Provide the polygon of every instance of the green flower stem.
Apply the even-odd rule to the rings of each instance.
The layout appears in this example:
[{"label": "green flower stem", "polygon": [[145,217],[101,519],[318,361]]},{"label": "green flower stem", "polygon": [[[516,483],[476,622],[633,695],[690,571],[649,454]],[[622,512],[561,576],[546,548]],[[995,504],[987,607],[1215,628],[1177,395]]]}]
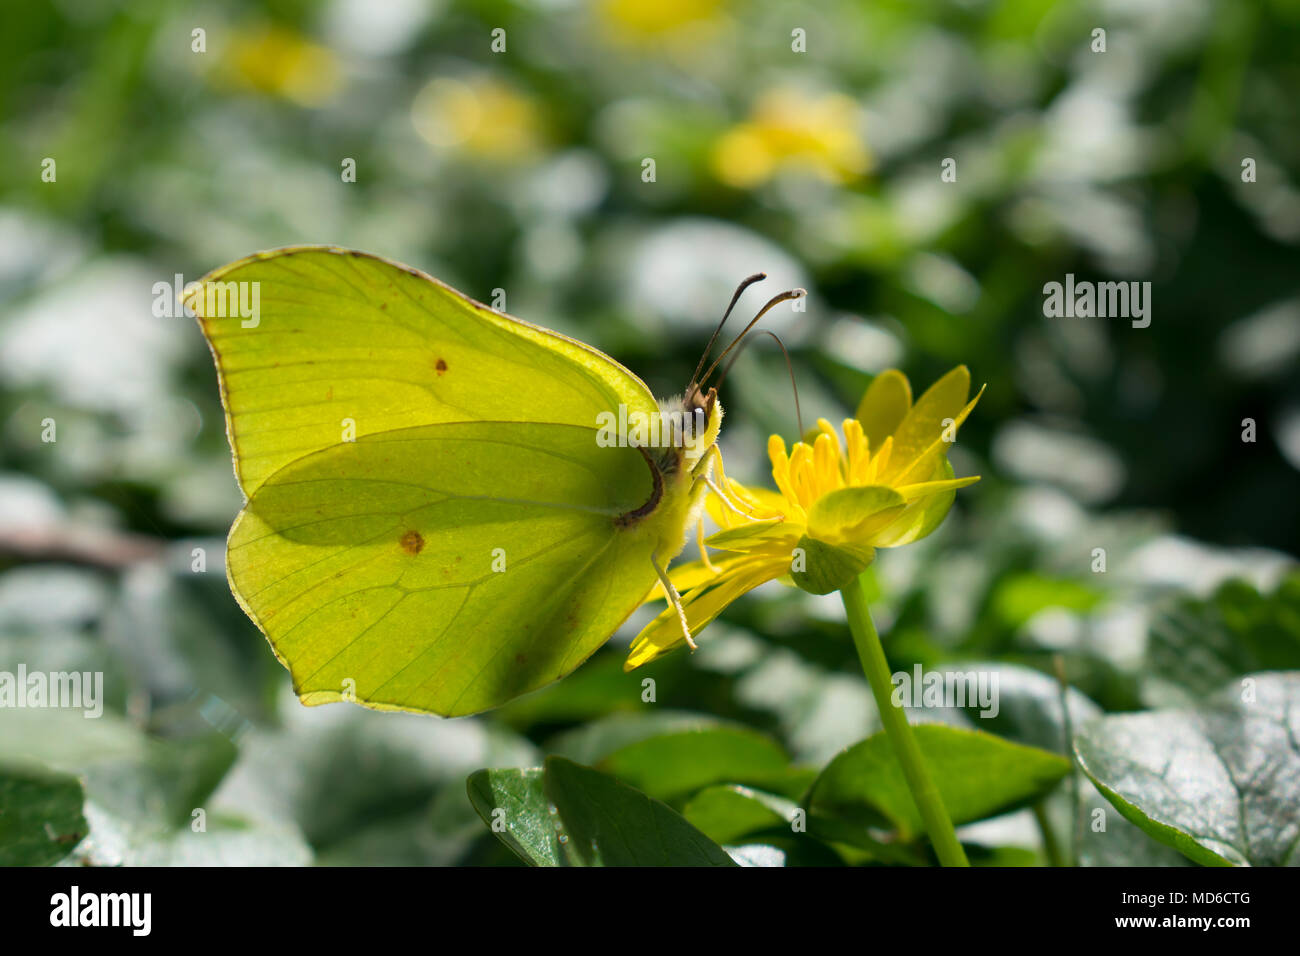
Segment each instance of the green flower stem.
[{"label": "green flower stem", "polygon": [[891,673],[879,636],[870,617],[861,576],[841,590],[852,635],[863,669],[876,701],[885,731],[891,743],[940,863],[945,866],[970,866],[956,836],[950,817],[943,804],[903,710],[893,705]]},{"label": "green flower stem", "polygon": [[1039,828],[1048,865],[1052,867],[1061,867],[1065,865],[1060,844],[1057,839],[1048,814],[1045,801],[1040,800],[1032,806],[1034,817]]}]

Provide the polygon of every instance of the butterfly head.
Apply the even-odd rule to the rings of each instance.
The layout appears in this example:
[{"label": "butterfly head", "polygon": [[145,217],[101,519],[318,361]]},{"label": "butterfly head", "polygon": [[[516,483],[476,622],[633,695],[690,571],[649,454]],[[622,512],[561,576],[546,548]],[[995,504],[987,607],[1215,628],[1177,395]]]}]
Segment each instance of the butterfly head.
[{"label": "butterfly head", "polygon": [[685,433],[684,455],[686,465],[691,469],[718,440],[723,412],[715,387],[704,390],[700,385],[692,385],[682,398],[682,410],[686,419],[698,425]]}]

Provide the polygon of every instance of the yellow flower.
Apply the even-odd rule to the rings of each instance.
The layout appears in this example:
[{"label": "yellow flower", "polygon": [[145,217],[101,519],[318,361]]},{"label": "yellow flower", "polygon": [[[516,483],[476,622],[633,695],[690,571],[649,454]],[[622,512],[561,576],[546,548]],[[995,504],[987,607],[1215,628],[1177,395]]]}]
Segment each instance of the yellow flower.
[{"label": "yellow flower", "polygon": [[657,0],[653,3],[642,0],[595,0],[594,6],[612,34],[626,41],[658,39],[684,30],[714,23],[720,19],[727,4],[722,0]]},{"label": "yellow flower", "polygon": [[859,111],[853,100],[841,94],[812,97],[794,90],[774,90],[763,95],[756,104],[749,118],[726,132],[715,145],[712,154],[712,167],[721,181],[737,188],[748,188],[761,184],[787,168],[804,168],[832,183],[847,182],[865,173],[870,165],[870,156],[859,132]]},{"label": "yellow flower", "polygon": [[[784,578],[813,593],[828,593],[847,584],[873,560],[876,548],[907,544],[934,532],[950,509],[957,489],[976,482],[979,477],[955,478],[946,452],[980,395],[967,402],[971,377],[961,365],[936,382],[913,404],[909,380],[895,369],[875,377],[853,418],[843,422],[843,442],[828,421],[820,419],[815,440],[796,443],[788,453],[781,437],[771,436],[768,447],[776,489],[749,488],[718,474],[728,501],[713,493],[708,500],[709,513],[723,529],[706,540],[705,559],[676,568],[671,575],[692,634],[696,634],[736,599],[767,581]],[[631,670],[660,656],[685,641],[678,612],[671,605],[646,626],[634,642],[624,670]],[[707,548],[723,552],[721,559],[709,559]],[[665,597],[660,587],[647,600]]]},{"label": "yellow flower", "polygon": [[534,101],[503,82],[489,76],[474,76],[463,80],[444,77],[433,79],[416,96],[411,109],[412,121],[419,135],[435,149],[453,149],[474,158],[505,161],[526,160],[541,150],[543,138],[541,116]]},{"label": "yellow flower", "polygon": [[330,49],[314,43],[291,29],[275,25],[265,25],[234,32],[232,39],[228,78],[237,87],[280,96],[307,107],[319,106],[331,99],[340,88],[341,72],[337,58]]}]

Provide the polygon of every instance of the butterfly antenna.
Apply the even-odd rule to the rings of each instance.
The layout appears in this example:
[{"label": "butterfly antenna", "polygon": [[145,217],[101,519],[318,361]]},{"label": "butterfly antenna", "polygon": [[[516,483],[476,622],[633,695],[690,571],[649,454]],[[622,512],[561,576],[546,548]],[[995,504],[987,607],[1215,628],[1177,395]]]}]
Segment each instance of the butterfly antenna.
[{"label": "butterfly antenna", "polygon": [[[790,355],[781,339],[772,330],[762,329],[759,333],[771,336],[783,353],[792,387],[798,427],[798,434],[802,437],[805,433],[802,421],[801,409],[797,386]],[[715,387],[720,390],[731,368],[752,339],[752,337],[740,346],[724,368]]]},{"label": "butterfly antenna", "polygon": [[745,336],[758,322],[764,315],[777,305],[783,302],[800,298],[806,295],[806,290],[797,288],[776,295],[760,310],[743,330],[723,351],[704,374],[701,381],[707,381],[724,358],[743,340]]},{"label": "butterfly antenna", "polygon": [[749,286],[766,278],[768,274],[760,272],[752,275],[743,280],[736,289],[726,310],[710,339],[701,357],[687,390],[688,394],[697,383],[702,369],[713,347],[725,324],[742,294]]}]

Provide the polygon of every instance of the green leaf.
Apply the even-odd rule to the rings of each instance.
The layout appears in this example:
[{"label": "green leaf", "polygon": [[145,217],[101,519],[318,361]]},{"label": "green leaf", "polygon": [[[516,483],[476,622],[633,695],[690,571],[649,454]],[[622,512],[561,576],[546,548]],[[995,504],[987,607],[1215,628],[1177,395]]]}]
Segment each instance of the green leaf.
[{"label": "green leaf", "polygon": [[1039,865],[1038,855],[1034,850],[1017,846],[985,847],[966,844],[964,848],[972,867],[990,867],[994,868],[1017,867],[1031,867]]},{"label": "green leaf", "polygon": [[1101,595],[1089,587],[1068,578],[1053,578],[1034,572],[1012,574],[1000,582],[990,599],[992,611],[1008,629],[1016,629],[1027,623],[1034,615],[1048,608],[1061,608],[1072,611],[1087,612],[1101,602]]},{"label": "green leaf", "polygon": [[[359,708],[320,710],[295,709],[298,720],[277,732],[252,731],[241,740],[242,759],[234,772],[242,789],[259,804],[291,814],[318,853],[345,854],[372,838],[387,841],[396,821],[405,821],[427,836],[430,803],[441,789],[453,788],[455,801],[464,804],[465,777],[482,766],[526,766],[541,761],[536,748],[506,728],[472,721],[433,721],[406,714],[383,714]],[[425,853],[426,845],[407,838],[405,853]],[[432,865],[447,861],[426,855],[411,864]],[[476,835],[482,831],[477,819],[467,806]]]},{"label": "green leaf", "polygon": [[1148,642],[1142,692],[1144,701],[1152,706],[1193,706],[1236,676],[1261,671],[1300,669],[1300,572],[1285,578],[1271,594],[1263,594],[1247,582],[1236,580],[1225,582],[1208,600],[1182,599],[1153,620]]},{"label": "green leaf", "polygon": [[[985,709],[977,701],[969,701],[964,712],[981,728],[1016,742],[1064,754],[1068,748],[1060,685],[1055,678],[1029,667],[991,662],[964,664],[959,669],[986,675],[994,683],[997,714],[984,714]],[[1070,728],[1075,729],[1102,715],[1102,709],[1083,693],[1071,687],[1066,694],[1070,716]]]},{"label": "green leaf", "polygon": [[[921,725],[914,728],[916,739],[954,825],[984,819],[1026,805],[1046,795],[1069,770],[1068,760],[1039,749],[1016,744],[982,732],[937,725]],[[810,813],[868,826],[890,825],[906,839],[921,833],[924,828],[888,738],[882,732],[852,746],[833,759],[815,781],[806,800]]]},{"label": "green leaf", "polygon": [[[38,761],[54,769],[78,775],[86,794],[84,813],[90,837],[76,853],[89,865],[305,865],[313,855],[295,825],[262,821],[259,814],[209,806],[235,755],[235,747],[213,730],[185,738],[162,739],[146,735],[125,720],[105,712],[99,719],[85,719],[80,713],[63,710],[0,710],[0,756],[22,764]],[[202,809],[205,829],[193,829],[200,819],[193,810]]]},{"label": "green leaf", "polygon": [[751,844],[749,845],[726,848],[728,853],[736,864],[742,867],[783,867],[787,865],[787,854],[779,848],[764,844]]},{"label": "green leaf", "polygon": [[551,814],[544,790],[543,769],[488,769],[477,771],[468,778],[467,785],[470,800],[478,814],[500,840],[526,862],[535,866],[559,866],[564,864],[559,841],[563,829],[557,814]]},{"label": "green leaf", "polygon": [[87,833],[89,828],[82,812],[84,797],[82,785],[76,777],[32,767],[0,766],[0,866],[43,866],[55,863],[69,854]]},{"label": "green leaf", "polygon": [[1204,865],[1299,865],[1300,825],[1296,796],[1300,788],[1300,675],[1293,673],[1259,673],[1230,684],[1200,707],[1108,716],[1087,726],[1075,737],[1075,749],[1082,768],[1122,815],[1159,841]]},{"label": "green leaf", "polygon": [[217,731],[186,739],[155,741],[150,748],[149,767],[152,782],[166,803],[167,822],[177,826],[186,826],[190,823],[192,812],[209,798],[234,763],[238,754],[237,746]]},{"label": "green leaf", "polygon": [[804,772],[792,767],[782,747],[768,736],[738,724],[686,712],[661,711],[649,714],[616,714],[560,736],[551,742],[547,750],[612,774],[653,797],[670,800],[715,783],[741,783],[758,785],[784,792],[804,792],[799,780]]},{"label": "green leaf", "polygon": [[[1171,847],[1154,839],[1124,818],[1096,789],[1089,780],[1085,779],[1081,781],[1081,811],[1085,816],[1085,823],[1079,834],[1079,852],[1078,865],[1105,867],[1190,867],[1195,864]],[[1098,827],[1094,815],[1097,809],[1104,813],[1103,822]]]},{"label": "green leaf", "polygon": [[798,809],[793,801],[774,795],[740,786],[729,785],[706,788],[694,796],[683,809],[683,817],[712,839],[721,844],[735,844],[742,838],[766,829],[782,827],[788,831],[793,813]]},{"label": "green leaf", "polygon": [[545,769],[477,771],[467,782],[471,804],[497,837],[526,862],[538,866],[735,866],[728,854],[670,807],[605,774],[554,755],[546,760]]},{"label": "green leaf", "polygon": [[659,735],[726,726],[722,721],[709,715],[655,708],[652,712],[613,714],[557,736],[548,741],[546,751],[567,757],[577,762],[592,765],[623,748]]},{"label": "green leaf", "polygon": [[495,719],[519,730],[539,724],[561,725],[594,720],[616,711],[628,711],[644,707],[641,700],[643,674],[623,671],[624,654],[607,648],[601,650],[562,682],[508,703],[493,714]]},{"label": "green leaf", "polygon": [[597,766],[653,797],[669,799],[693,792],[707,785],[721,782],[760,783],[781,778],[786,772],[788,760],[781,747],[769,738],[755,731],[740,728],[717,727],[656,736],[621,748],[602,759]]},{"label": "green leaf", "polygon": [[568,862],[574,865],[629,866],[732,866],[736,863],[717,845],[668,806],[596,770],[553,756],[546,760],[545,790],[551,802],[556,806],[569,840],[562,840]]},{"label": "green leaf", "polygon": [[165,739],[147,736],[123,718],[107,713],[96,719],[86,719],[78,712],[67,710],[7,710],[0,714],[0,758],[43,765],[57,770],[76,773],[83,779],[88,798],[120,817],[188,826],[191,811],[211,795],[235,760],[236,747],[220,733],[209,731],[185,738]]},{"label": "green leaf", "polygon": [[284,866],[304,866],[312,863],[312,851],[295,826],[251,819],[235,814],[207,813],[202,830],[187,826],[169,831],[149,822],[124,819],[87,802],[86,813],[92,836],[77,852],[78,862],[93,866],[215,867]]}]

